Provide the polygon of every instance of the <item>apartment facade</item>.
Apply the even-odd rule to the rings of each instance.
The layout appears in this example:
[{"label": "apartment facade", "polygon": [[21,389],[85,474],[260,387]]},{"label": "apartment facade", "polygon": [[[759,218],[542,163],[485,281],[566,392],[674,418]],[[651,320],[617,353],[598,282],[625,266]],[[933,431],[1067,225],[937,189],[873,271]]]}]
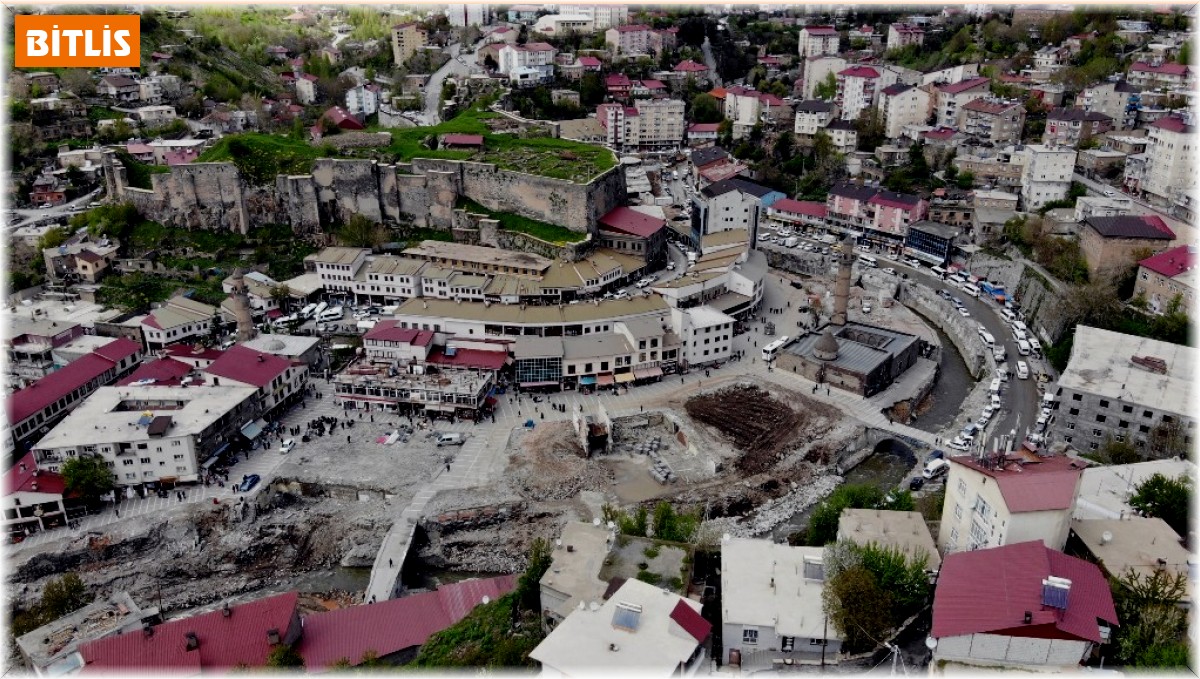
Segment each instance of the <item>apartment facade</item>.
[{"label": "apartment facade", "polygon": [[823,25],[821,26],[805,26],[800,30],[798,40],[798,54],[801,59],[831,55],[836,55],[839,51],[839,43],[840,37],[838,32],[833,26]]},{"label": "apartment facade", "polygon": [[930,111],[930,94],[924,90],[907,84],[897,83],[880,89],[879,107],[884,119],[885,133],[888,139],[899,139],[903,137],[905,127],[924,125],[928,119]]},{"label": "apartment facade", "polygon": [[614,54],[621,55],[647,54],[650,50],[650,43],[652,30],[650,26],[639,24],[631,24],[612,27],[605,31],[605,42]]},{"label": "apartment facade", "polygon": [[960,130],[983,141],[999,145],[1018,144],[1021,140],[1026,113],[1024,106],[1019,102],[987,98],[979,98],[969,102],[962,107]]},{"label": "apartment facade", "polygon": [[971,101],[988,95],[990,88],[990,79],[985,77],[973,77],[953,83],[938,85],[934,88],[936,99],[936,122],[939,127],[957,127],[961,108]]},{"label": "apartment facade", "polygon": [[1194,270],[1200,254],[1200,249],[1193,245],[1182,245],[1140,261],[1133,297],[1144,299],[1153,313],[1161,313],[1177,298],[1181,299],[1183,308],[1189,308],[1194,300],[1197,286],[1197,274]]},{"label": "apartment facade", "polygon": [[856,66],[840,71],[837,75],[837,91],[835,101],[841,111],[841,119],[852,121],[857,120],[861,113],[875,105],[881,81],[879,72],[874,68],[867,66]]},{"label": "apartment facade", "polygon": [[683,143],[686,126],[684,102],[672,99],[638,99],[629,107],[617,104],[604,106],[603,112],[608,144],[614,148],[623,150],[632,149],[641,150],[680,147]]},{"label": "apartment facade", "polygon": [[1096,111],[1086,111],[1081,108],[1055,108],[1048,113],[1042,144],[1061,145],[1075,147],[1090,139],[1113,129],[1113,119],[1107,115]]},{"label": "apartment facade", "polygon": [[409,22],[393,26],[391,33],[393,57],[395,63],[399,65],[405,63],[420,49],[424,48],[428,43],[428,32],[415,22]]},{"label": "apartment facade", "polygon": [[1048,202],[1065,199],[1070,188],[1077,154],[1073,148],[1057,146],[1037,145],[1028,145],[1024,151],[1025,161],[1021,176],[1021,198],[1025,211],[1035,211]]},{"label": "apartment facade", "polygon": [[903,23],[894,23],[889,26],[886,48],[889,51],[902,49],[910,45],[915,45],[919,46],[923,44],[924,30],[920,27],[916,25]]},{"label": "apartment facade", "polygon": [[1169,207],[1178,214],[1191,214],[1190,191],[1195,185],[1196,136],[1194,126],[1175,116],[1166,116],[1150,125],[1148,131],[1149,142],[1145,155],[1144,177],[1137,188],[1140,194],[1156,204]]}]

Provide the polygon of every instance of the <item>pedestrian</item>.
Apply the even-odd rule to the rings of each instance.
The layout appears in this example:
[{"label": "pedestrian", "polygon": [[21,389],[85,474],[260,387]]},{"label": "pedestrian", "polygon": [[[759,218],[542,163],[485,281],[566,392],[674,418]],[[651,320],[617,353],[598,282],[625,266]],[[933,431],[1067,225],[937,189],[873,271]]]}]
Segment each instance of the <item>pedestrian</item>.
[{"label": "pedestrian", "polygon": [[120,518],[120,516],[119,509],[114,509],[116,517],[116,518]]},{"label": "pedestrian", "polygon": [[350,435],[347,435],[347,443],[349,443],[351,442],[351,438]]},{"label": "pedestrian", "polygon": [[830,388],[827,384],[827,390],[826,388],[827,395],[830,395]]},{"label": "pedestrian", "polygon": [[450,471],[450,464],[448,463],[446,463],[445,469],[447,473],[448,472]]},{"label": "pedestrian", "polygon": [[641,405],[639,406],[640,412],[644,412],[644,405]]},{"label": "pedestrian", "polygon": [[389,567],[393,567],[393,560],[391,559],[388,560]]}]

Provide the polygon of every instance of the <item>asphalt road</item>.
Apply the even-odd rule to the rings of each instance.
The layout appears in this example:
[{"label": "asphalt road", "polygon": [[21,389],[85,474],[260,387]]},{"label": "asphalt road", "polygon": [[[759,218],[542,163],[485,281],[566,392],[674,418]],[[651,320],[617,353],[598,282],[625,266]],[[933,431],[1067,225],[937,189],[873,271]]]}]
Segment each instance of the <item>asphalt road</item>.
[{"label": "asphalt road", "polygon": [[14,230],[21,227],[45,221],[68,217],[72,215],[75,208],[85,208],[88,203],[96,199],[98,195],[102,193],[104,189],[96,189],[91,192],[72,201],[46,209],[13,209],[8,212],[21,217],[21,221],[6,225],[9,230]]},{"label": "asphalt road", "polygon": [[[425,107],[422,113],[425,125],[433,126],[441,122],[439,113],[440,103],[440,95],[444,81],[451,74],[460,76],[467,75],[473,72],[482,72],[482,66],[477,64],[478,49],[484,44],[481,40],[470,53],[461,54],[462,47],[459,43],[451,44],[447,49],[452,58],[432,75],[425,89]],[[459,61],[460,54],[463,60]]]}]

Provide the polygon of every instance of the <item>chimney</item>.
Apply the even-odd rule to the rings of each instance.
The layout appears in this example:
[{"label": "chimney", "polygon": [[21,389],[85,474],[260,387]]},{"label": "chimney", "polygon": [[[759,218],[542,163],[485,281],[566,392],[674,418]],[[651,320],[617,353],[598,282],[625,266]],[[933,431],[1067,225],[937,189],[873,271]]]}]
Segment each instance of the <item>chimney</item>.
[{"label": "chimney", "polygon": [[223,617],[227,618],[231,617],[232,611],[227,601],[223,606],[222,613]]},{"label": "chimney", "polygon": [[186,650],[190,651],[198,649],[199,643],[197,635],[193,632],[188,632],[186,635]]},{"label": "chimney", "polygon": [[153,637],[154,633],[154,629],[150,622],[143,622],[143,634],[145,638],[149,638]]},{"label": "chimney", "polygon": [[267,638],[269,643],[273,645],[278,645],[281,641],[279,631],[277,628],[272,628],[267,631]]},{"label": "chimney", "polygon": [[1032,611],[1025,611],[1024,616],[1024,624],[1032,624]]},{"label": "chimney", "polygon": [[260,363],[264,362],[265,359],[264,359],[263,355],[259,354],[257,357],[257,361]]}]

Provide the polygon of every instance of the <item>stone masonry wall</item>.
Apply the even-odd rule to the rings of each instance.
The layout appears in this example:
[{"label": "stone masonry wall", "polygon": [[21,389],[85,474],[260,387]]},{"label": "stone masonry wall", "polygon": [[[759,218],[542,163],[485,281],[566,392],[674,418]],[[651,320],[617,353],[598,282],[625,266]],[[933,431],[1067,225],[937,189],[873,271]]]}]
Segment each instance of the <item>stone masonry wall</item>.
[{"label": "stone masonry wall", "polygon": [[928,287],[906,283],[901,285],[900,296],[901,301],[921,314],[925,319],[941,328],[950,338],[964,359],[968,372],[977,379],[982,376],[987,366],[987,350],[979,336],[977,323],[972,319],[960,315],[950,303],[937,296]]}]

